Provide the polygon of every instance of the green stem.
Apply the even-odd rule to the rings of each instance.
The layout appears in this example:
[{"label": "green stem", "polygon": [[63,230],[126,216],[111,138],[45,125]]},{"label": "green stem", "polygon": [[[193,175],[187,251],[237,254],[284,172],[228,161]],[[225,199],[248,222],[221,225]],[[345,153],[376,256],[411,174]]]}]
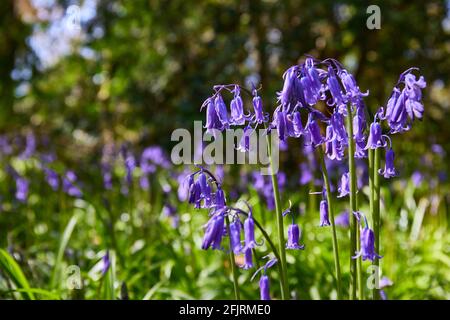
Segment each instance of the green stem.
[{"label": "green stem", "polygon": [[279,261],[280,267],[280,282],[282,297],[283,301],[289,299],[289,291],[287,279],[286,253],[285,248],[284,230],[283,223],[283,219],[280,196],[278,184],[277,176],[273,169],[274,169],[272,155],[271,139],[269,139],[269,134],[266,134],[267,141],[268,145],[268,154],[270,161],[271,178],[272,182],[273,192],[275,202],[275,206],[277,219],[277,227],[278,237],[279,253],[280,257]]},{"label": "green stem", "polygon": [[[350,183],[350,195],[349,199],[350,209],[350,276],[350,299],[353,300],[357,299],[357,294],[358,280],[362,280],[360,267],[358,269],[356,259],[351,258],[357,253],[358,241],[358,224],[356,218],[353,213],[357,211],[356,200],[356,189],[357,189],[355,160],[354,156],[355,150],[355,146],[353,138],[353,124],[352,113],[350,105],[347,105],[347,130],[349,137],[349,146],[348,151]],[[359,298],[363,298],[361,294]]]},{"label": "green stem", "polygon": [[[240,294],[238,281],[238,277],[236,268],[235,259],[234,253],[231,246],[231,237],[230,239],[230,249],[229,256],[231,267],[233,281],[235,298],[236,300],[240,300]],[[230,230],[229,225],[230,224],[228,216],[225,217],[227,229],[228,234],[230,234]]]},{"label": "green stem", "polygon": [[321,164],[322,172],[325,185],[326,189],[326,196],[328,205],[329,217],[331,221],[333,250],[335,264],[335,268],[337,288],[337,296],[338,300],[342,300],[341,291],[342,285],[340,265],[339,256],[339,250],[336,232],[335,222],[334,215],[334,206],[332,201],[329,177],[324,158],[324,153],[322,148],[319,148],[319,156]]},{"label": "green stem", "polygon": [[259,222],[253,217],[254,222],[255,224],[261,232],[266,241],[268,242],[274,254],[278,261],[282,260],[281,259],[277,249],[275,245],[272,241],[267,233],[263,228]]},{"label": "green stem", "polygon": [[[278,262],[282,260],[281,259],[275,244],[273,242],[268,234],[259,222],[253,216],[253,220],[258,229],[260,230],[263,236],[268,243],[272,250]],[[248,216],[249,215],[245,212],[239,209],[235,208],[232,208],[237,211],[238,211],[246,216]],[[277,263],[280,274],[282,274],[282,267],[280,263]]]},{"label": "green stem", "polygon": [[[374,175],[373,182],[373,211],[372,216],[374,232],[375,242],[375,252],[379,254],[380,244],[379,242],[380,238],[380,175],[378,174],[378,170],[380,166],[380,156],[381,148],[377,148],[374,153],[374,157],[373,174]],[[375,258],[373,264],[376,268],[377,266],[375,275],[379,277],[379,259]],[[378,289],[374,287],[373,292],[373,297],[376,301],[379,299]]]}]

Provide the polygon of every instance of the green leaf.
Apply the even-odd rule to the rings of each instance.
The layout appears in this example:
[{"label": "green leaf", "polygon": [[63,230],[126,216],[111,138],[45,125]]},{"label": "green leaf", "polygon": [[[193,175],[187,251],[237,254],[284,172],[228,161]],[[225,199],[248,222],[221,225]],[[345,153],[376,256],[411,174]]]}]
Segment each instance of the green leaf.
[{"label": "green leaf", "polygon": [[74,214],[69,221],[67,225],[61,238],[59,247],[52,274],[51,278],[50,287],[55,288],[57,283],[60,283],[59,279],[60,277],[61,264],[62,264],[64,252],[67,246],[73,231],[78,220],[78,216]]},{"label": "green leaf", "polygon": [[24,292],[22,292],[22,298],[27,299],[36,300],[33,294],[30,290],[30,286],[25,276],[20,267],[16,262],[12,256],[6,251],[0,248],[0,267],[13,282],[18,289],[24,289]]}]

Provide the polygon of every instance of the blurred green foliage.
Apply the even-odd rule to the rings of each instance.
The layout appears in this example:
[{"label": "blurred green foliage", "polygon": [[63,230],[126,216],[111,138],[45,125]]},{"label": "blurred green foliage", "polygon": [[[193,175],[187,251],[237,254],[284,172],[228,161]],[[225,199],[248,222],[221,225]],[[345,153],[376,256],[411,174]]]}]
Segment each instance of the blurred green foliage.
[{"label": "blurred green foliage", "polygon": [[[28,44],[34,29],[48,27],[48,21],[37,18],[29,0],[6,1],[1,4],[2,46],[0,50],[2,109],[0,131],[7,132],[29,126],[52,137],[58,145],[76,144],[79,150],[87,151],[109,139],[170,145],[168,137],[173,128],[184,127],[191,128],[193,119],[198,119],[199,106],[211,91],[212,84],[233,83],[248,84],[247,79],[262,84],[266,108],[272,111],[276,103],[274,94],[282,87],[281,76],[286,68],[310,54],[320,59],[331,57],[342,61],[356,76],[362,90],[370,90],[368,105],[372,112],[385,103],[400,73],[411,66],[419,67],[429,85],[426,94],[424,122],[406,137],[414,143],[414,150],[426,151],[430,143],[442,143],[448,151],[450,133],[447,124],[449,118],[450,24],[447,1],[421,1],[389,0],[376,3],[365,1],[268,1],[257,0],[239,1],[226,0],[218,1],[114,1],[98,0],[95,17],[81,24],[83,36],[72,41],[73,48],[53,65],[45,68]],[[366,26],[368,4],[378,4],[381,10],[381,30],[369,30]],[[27,67],[33,72],[27,80],[10,80],[13,70]],[[74,132],[81,132],[93,138],[93,142],[74,138]],[[83,4],[75,1],[53,1],[63,9],[72,4]],[[26,93],[17,95],[17,87],[25,82],[28,86]],[[79,52],[84,48],[95,50],[88,58]]]}]

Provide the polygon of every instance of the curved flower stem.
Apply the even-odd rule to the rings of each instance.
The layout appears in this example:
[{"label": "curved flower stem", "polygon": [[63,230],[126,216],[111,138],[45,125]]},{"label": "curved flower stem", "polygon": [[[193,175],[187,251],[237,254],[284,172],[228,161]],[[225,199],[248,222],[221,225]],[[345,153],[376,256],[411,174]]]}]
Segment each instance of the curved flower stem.
[{"label": "curved flower stem", "polygon": [[[234,292],[235,298],[236,300],[240,300],[240,294],[238,281],[238,277],[236,268],[235,257],[234,253],[231,247],[231,237],[230,240],[230,250],[229,255],[233,280],[234,288]],[[228,234],[230,234],[229,225],[230,224],[228,216],[225,217],[225,218],[227,230]]]},{"label": "curved flower stem", "polygon": [[273,164],[272,153],[271,139],[269,139],[269,135],[267,132],[266,136],[268,145],[268,154],[270,161],[271,178],[272,182],[273,192],[275,203],[276,215],[277,221],[278,241],[280,260],[279,258],[280,270],[280,282],[283,300],[289,299],[289,291],[287,279],[286,253],[285,248],[284,230],[283,223],[283,217],[279,190],[277,176],[273,169],[274,168]]},{"label": "curved flower stem", "polygon": [[358,250],[358,226],[355,215],[352,213],[357,211],[356,194],[357,185],[356,182],[356,170],[354,154],[355,152],[355,146],[353,136],[353,123],[351,107],[347,103],[347,130],[349,137],[349,146],[348,151],[350,183],[350,195],[349,199],[350,209],[350,271],[350,299],[353,300],[357,299],[357,291],[358,283],[360,286],[360,298],[362,299],[361,293],[362,289],[361,285],[362,279],[361,268],[357,268],[357,260],[352,258]]},{"label": "curved flower stem", "polygon": [[337,296],[338,300],[342,300],[341,290],[342,286],[341,279],[341,273],[339,255],[339,250],[336,232],[335,222],[334,215],[334,208],[331,195],[330,182],[324,158],[324,152],[322,148],[319,148],[319,155],[322,171],[324,181],[326,189],[326,195],[330,217],[332,230],[332,235],[333,251],[335,263],[335,268],[337,288]]},{"label": "curved flower stem", "polygon": [[[277,260],[277,261],[281,261],[281,259],[278,251],[275,245],[268,234],[259,222],[253,217],[253,220],[258,229],[260,230],[263,236],[268,243],[272,250]],[[232,208],[233,210],[238,212],[243,215],[248,216],[248,214],[244,211],[236,208]],[[282,268],[280,263],[278,263],[278,266],[280,274],[282,273]]]},{"label": "curved flower stem", "polygon": [[[379,247],[380,233],[380,175],[378,174],[378,170],[380,166],[380,152],[381,148],[377,148],[374,152],[373,175],[374,175],[373,182],[373,208],[372,216],[374,232],[375,241],[375,252],[379,253],[380,245]],[[376,267],[375,272],[375,276],[378,278],[376,282],[378,285],[379,279],[379,259],[376,257],[372,264]],[[378,289],[375,287],[373,290],[373,298],[378,301],[379,298]]]}]

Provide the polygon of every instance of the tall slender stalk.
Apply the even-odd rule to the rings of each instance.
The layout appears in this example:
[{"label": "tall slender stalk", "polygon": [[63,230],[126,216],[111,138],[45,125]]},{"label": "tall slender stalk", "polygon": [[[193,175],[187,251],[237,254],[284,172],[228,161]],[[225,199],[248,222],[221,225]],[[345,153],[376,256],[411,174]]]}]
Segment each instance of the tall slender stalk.
[{"label": "tall slender stalk", "polygon": [[287,279],[286,253],[285,248],[284,228],[283,223],[283,217],[277,176],[274,172],[272,153],[271,139],[269,138],[269,134],[266,134],[267,141],[268,145],[268,154],[270,161],[271,178],[272,182],[273,192],[275,204],[277,223],[278,241],[280,260],[280,268],[281,272],[280,277],[280,281],[282,297],[283,300],[289,299],[289,291]]},{"label": "tall slender stalk", "polygon": [[322,171],[323,177],[325,184],[326,190],[326,194],[328,205],[329,216],[331,221],[333,250],[335,264],[335,268],[337,288],[337,296],[338,300],[342,299],[341,293],[342,291],[341,274],[339,256],[339,250],[336,232],[335,222],[334,215],[334,206],[332,201],[329,177],[324,158],[324,153],[322,148],[319,148],[319,155]]},{"label": "tall slender stalk", "polygon": [[356,253],[358,245],[358,227],[356,218],[353,213],[353,212],[357,211],[356,200],[356,170],[354,154],[355,152],[355,146],[353,136],[353,129],[352,112],[349,103],[347,106],[347,130],[349,137],[349,146],[348,151],[350,183],[350,195],[349,199],[350,209],[350,276],[350,299],[353,300],[357,299],[357,294],[358,280],[363,278],[358,276],[362,273],[357,266],[357,261],[352,258]]},{"label": "tall slender stalk", "polygon": [[[374,156],[373,175],[374,175],[373,182],[373,209],[372,216],[374,232],[375,242],[375,252],[379,254],[380,226],[380,175],[378,174],[378,170],[380,166],[380,152],[381,148],[377,148],[374,152]],[[378,278],[376,282],[377,284],[379,280],[379,260],[376,256],[372,264],[377,267],[375,274]],[[373,292],[373,298],[378,301],[379,298],[378,289],[374,287]]]},{"label": "tall slender stalk", "polygon": [[[231,236],[230,239],[230,245],[229,256],[232,274],[234,289],[235,300],[240,300],[240,293],[238,281],[238,276],[236,268],[235,257],[231,244]],[[228,216],[225,217],[225,218],[227,230],[227,233],[230,234],[230,230],[229,225],[230,224]]]}]

